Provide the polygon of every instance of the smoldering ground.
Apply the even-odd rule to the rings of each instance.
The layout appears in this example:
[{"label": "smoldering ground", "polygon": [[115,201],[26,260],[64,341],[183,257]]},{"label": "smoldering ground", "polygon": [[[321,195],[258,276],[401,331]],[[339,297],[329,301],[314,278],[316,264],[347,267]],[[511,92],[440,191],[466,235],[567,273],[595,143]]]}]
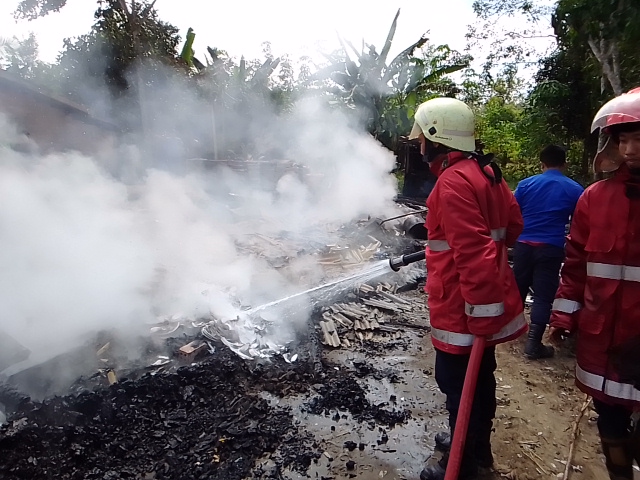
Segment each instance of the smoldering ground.
[{"label": "smoldering ground", "polygon": [[[282,233],[313,246],[331,242],[338,225],[366,216],[383,217],[398,213],[392,200],[396,192],[395,180],[390,174],[395,158],[342,112],[328,109],[318,99],[304,99],[283,115],[261,107],[246,126],[247,141],[258,148],[274,144],[283,158],[296,164],[296,169],[276,173],[273,182],[222,166],[212,170],[192,169],[184,148],[150,150],[142,147],[173,132],[178,146],[187,144],[188,132],[203,132],[211,113],[174,81],[163,84],[162,96],[180,101],[154,103],[154,96],[146,95],[153,114],[142,142],[120,143],[114,150],[97,152],[93,158],[72,152],[42,155],[24,152],[18,130],[3,117],[0,157],[0,327],[32,351],[31,362],[58,354],[96,330],[113,329],[132,335],[148,332],[149,324],[172,314],[191,318],[236,316],[240,305],[258,305],[301,290],[303,277],[312,282],[319,278],[312,262],[298,264],[298,279],[287,278],[261,257],[243,251],[239,246],[249,235]],[[286,323],[275,330],[285,338],[291,333]],[[237,117],[228,121],[235,128],[240,128]],[[224,116],[215,121],[224,124]]]}]

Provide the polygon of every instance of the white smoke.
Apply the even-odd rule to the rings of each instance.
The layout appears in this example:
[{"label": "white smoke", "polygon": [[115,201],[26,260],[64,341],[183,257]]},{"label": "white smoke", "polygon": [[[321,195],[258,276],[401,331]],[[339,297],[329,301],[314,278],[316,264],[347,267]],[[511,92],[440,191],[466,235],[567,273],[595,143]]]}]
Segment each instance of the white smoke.
[{"label": "white smoke", "polygon": [[[75,153],[35,155],[15,146],[24,142],[4,118],[0,122],[0,327],[41,357],[59,353],[86,334],[106,328],[141,334],[159,317],[176,314],[192,317],[232,317],[238,312],[238,302],[254,306],[298,291],[321,277],[309,257],[291,261],[291,270],[298,277],[293,281],[268,264],[267,260],[243,247],[252,236],[285,233],[297,241],[307,241],[314,246],[331,241],[333,231],[343,223],[366,217],[384,217],[398,213],[392,200],[396,192],[392,154],[365,133],[352,126],[348,118],[338,111],[329,111],[317,101],[302,101],[287,116],[269,118],[263,133],[264,139],[286,145],[287,156],[297,167],[279,172],[267,167],[276,178],[274,182],[222,167],[209,174],[190,170],[183,159],[170,156],[162,160],[176,168],[143,170],[142,152],[126,145],[113,152],[96,152],[95,159]],[[294,258],[296,252],[280,252]]]}]

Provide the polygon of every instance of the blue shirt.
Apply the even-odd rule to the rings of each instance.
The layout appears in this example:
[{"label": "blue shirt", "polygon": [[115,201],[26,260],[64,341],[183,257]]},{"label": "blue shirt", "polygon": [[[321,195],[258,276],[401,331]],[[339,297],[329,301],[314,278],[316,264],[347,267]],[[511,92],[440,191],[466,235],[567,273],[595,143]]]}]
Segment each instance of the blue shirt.
[{"label": "blue shirt", "polygon": [[566,176],[559,170],[549,169],[542,173],[525,179],[518,184],[514,194],[517,201],[520,206],[524,222],[524,229],[517,241],[524,242],[533,242],[553,245],[564,248],[566,231],[566,227],[575,209],[576,204],[584,189],[581,185]]}]

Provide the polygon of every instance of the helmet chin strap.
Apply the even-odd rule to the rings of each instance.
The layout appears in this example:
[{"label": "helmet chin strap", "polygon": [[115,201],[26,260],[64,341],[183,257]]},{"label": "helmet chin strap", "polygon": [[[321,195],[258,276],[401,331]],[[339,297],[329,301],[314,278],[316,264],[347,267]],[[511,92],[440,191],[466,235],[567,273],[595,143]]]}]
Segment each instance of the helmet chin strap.
[{"label": "helmet chin strap", "polygon": [[429,140],[426,140],[425,145],[425,152],[423,155],[423,160],[428,163],[433,162],[438,156],[449,153],[451,149],[441,144],[437,144]]},{"label": "helmet chin strap", "polygon": [[[502,171],[496,162],[494,162],[495,155],[491,153],[487,154],[483,154],[475,152],[471,152],[470,155],[476,160],[482,171],[485,176],[491,181],[492,185],[501,184],[503,177]],[[490,167],[494,175],[489,174],[485,169],[486,165]]]}]

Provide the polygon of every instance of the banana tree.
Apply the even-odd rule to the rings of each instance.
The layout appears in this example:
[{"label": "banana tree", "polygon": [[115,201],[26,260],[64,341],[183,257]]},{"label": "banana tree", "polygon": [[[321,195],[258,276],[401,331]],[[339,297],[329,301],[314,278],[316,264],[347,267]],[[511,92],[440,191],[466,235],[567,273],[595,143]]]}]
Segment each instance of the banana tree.
[{"label": "banana tree", "polygon": [[[364,44],[359,52],[349,41],[340,39],[343,51],[338,55],[326,55],[329,65],[317,72],[314,78],[320,81],[329,81],[329,90],[350,107],[357,109],[361,114],[368,131],[389,148],[394,149],[399,135],[407,132],[409,123],[418,104],[435,93],[449,93],[453,86],[451,81],[446,81],[445,76],[469,66],[470,58],[458,54],[445,46],[424,50],[428,40],[424,35],[387,63],[401,10],[397,11],[382,49],[379,54],[374,46]],[[417,50],[423,52],[423,58],[415,56]]]},{"label": "banana tree", "polygon": [[[274,75],[281,64],[281,59],[268,55],[264,61],[258,60],[248,61],[243,57],[237,62],[229,57],[223,50],[209,47],[204,62],[200,62],[192,53],[193,40],[185,46],[182,59],[189,64],[204,102],[210,106],[211,132],[212,151],[206,154],[218,158],[220,154],[234,157],[245,156],[251,148],[252,135],[247,131],[259,123],[259,119],[274,108],[273,98],[277,88],[274,84]],[[276,110],[282,105],[275,105]]]}]

